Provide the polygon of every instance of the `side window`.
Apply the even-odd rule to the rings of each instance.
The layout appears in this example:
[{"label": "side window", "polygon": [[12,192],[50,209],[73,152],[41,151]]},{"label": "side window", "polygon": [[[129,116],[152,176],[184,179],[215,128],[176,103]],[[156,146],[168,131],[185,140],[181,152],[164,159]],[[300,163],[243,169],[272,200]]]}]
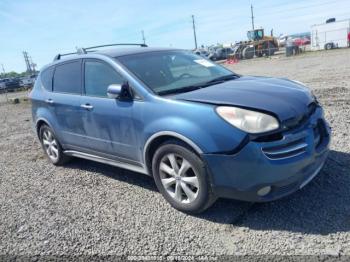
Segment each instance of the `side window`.
[{"label": "side window", "polygon": [[96,61],[89,61],[89,60],[85,62],[85,94],[89,96],[107,97],[107,89],[109,85],[114,84],[122,84],[124,80],[112,67],[102,62]]},{"label": "side window", "polygon": [[74,61],[72,62],[71,62],[56,66],[55,73],[54,71],[53,91],[58,92],[76,94],[81,94],[81,62],[79,61]]},{"label": "side window", "polygon": [[43,87],[47,90],[51,92],[52,90],[52,86],[53,74],[54,68],[53,66],[48,68],[41,73],[41,80]]}]

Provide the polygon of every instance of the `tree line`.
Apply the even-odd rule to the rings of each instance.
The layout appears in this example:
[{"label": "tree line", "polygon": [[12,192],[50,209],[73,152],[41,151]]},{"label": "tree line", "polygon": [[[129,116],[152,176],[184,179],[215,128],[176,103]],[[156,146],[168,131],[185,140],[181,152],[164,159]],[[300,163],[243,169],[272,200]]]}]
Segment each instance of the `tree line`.
[{"label": "tree line", "polygon": [[7,78],[22,77],[28,75],[28,73],[26,72],[18,73],[14,71],[9,71],[11,72],[2,73],[0,74],[0,78]]}]

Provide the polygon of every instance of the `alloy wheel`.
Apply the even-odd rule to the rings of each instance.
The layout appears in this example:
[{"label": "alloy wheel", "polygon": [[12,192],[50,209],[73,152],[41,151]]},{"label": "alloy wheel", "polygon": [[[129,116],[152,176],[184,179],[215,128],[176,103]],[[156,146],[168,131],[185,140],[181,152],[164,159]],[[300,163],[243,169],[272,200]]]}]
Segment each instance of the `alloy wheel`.
[{"label": "alloy wheel", "polygon": [[198,176],[193,166],[185,158],[181,156],[176,154],[171,153],[164,156],[161,161],[159,167],[160,178],[163,186],[168,194],[179,203],[191,203],[197,198],[199,190],[199,183]]},{"label": "alloy wheel", "polygon": [[59,157],[59,153],[58,146],[57,142],[53,134],[50,130],[46,129],[42,134],[42,139],[43,145],[47,154],[52,161],[57,161]]}]

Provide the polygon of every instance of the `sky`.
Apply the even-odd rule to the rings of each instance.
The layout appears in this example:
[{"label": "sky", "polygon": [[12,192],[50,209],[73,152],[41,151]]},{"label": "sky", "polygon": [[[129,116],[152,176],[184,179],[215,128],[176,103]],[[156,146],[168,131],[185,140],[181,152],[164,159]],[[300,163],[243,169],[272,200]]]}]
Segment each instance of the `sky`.
[{"label": "sky", "polygon": [[246,39],[246,32],[251,29],[250,4],[254,6],[255,28],[264,28],[267,34],[273,28],[275,36],[281,34],[290,34],[310,31],[310,26],[314,24],[323,23],[326,19],[334,17],[338,20],[350,18],[350,0],[228,0],[224,1],[198,0],[105,0],[101,1],[83,0],[0,0],[0,71],[2,63],[6,72],[11,71],[22,72],[26,69],[22,51],[27,51],[39,68],[50,62],[56,54],[75,51],[75,47],[85,47],[103,44],[129,42],[142,43],[141,30],[144,30],[146,42],[149,46],[173,47],[193,49],[194,45],[191,15],[195,15],[198,45],[209,45],[217,43],[231,43]]}]

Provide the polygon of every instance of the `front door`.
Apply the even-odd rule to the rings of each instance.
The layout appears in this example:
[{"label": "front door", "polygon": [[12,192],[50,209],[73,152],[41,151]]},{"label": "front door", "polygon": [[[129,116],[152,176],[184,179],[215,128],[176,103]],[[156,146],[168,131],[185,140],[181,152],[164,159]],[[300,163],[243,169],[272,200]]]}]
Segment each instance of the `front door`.
[{"label": "front door", "polygon": [[109,157],[109,155],[118,160],[133,161],[138,161],[138,152],[135,133],[133,115],[134,101],[121,101],[107,97],[107,89],[110,84],[122,84],[124,81],[123,77],[113,68],[105,62],[95,59],[86,59],[84,62],[84,94],[82,97],[82,106],[85,107],[85,112],[83,115],[84,128],[88,142],[86,146],[91,152],[95,152],[100,155]]}]

